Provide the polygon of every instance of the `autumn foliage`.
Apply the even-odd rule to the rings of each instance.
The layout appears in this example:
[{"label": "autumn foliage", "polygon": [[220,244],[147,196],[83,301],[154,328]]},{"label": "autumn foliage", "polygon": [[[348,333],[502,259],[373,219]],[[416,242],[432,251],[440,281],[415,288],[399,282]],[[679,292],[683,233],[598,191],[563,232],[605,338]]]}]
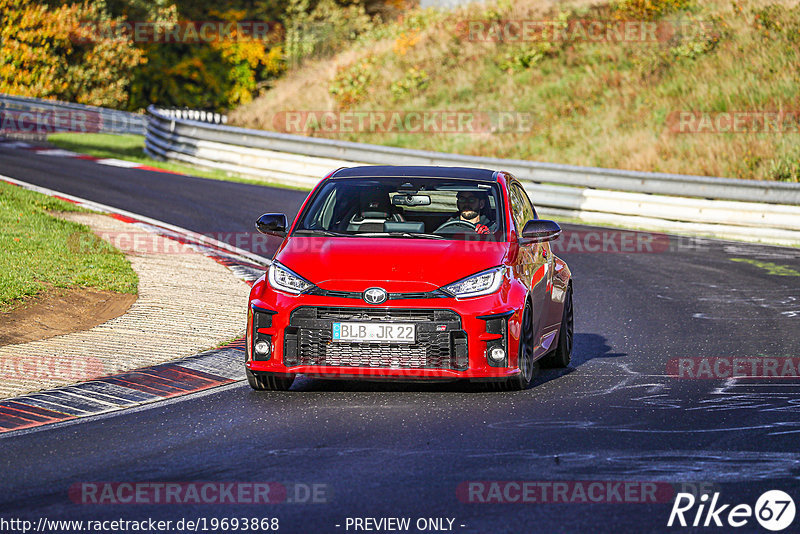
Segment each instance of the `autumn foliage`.
[{"label": "autumn foliage", "polygon": [[[120,109],[141,110],[151,104],[223,111],[248,103],[265,90],[292,65],[307,57],[328,53],[370,27],[373,19],[383,16],[396,16],[406,5],[400,0],[211,0],[0,0],[0,92],[33,97],[57,99]],[[235,31],[217,39],[181,39],[143,38],[136,28],[173,32],[182,28],[192,30],[206,24],[268,25],[269,34],[247,39]]]},{"label": "autumn foliage", "polygon": [[143,52],[135,47],[129,39],[110,39],[98,40],[82,38],[88,22],[102,24],[117,22],[107,13],[103,2],[77,3],[52,7],[34,0],[0,0],[0,92],[33,97],[52,98],[86,104],[119,108],[126,107],[133,70],[144,61]]}]

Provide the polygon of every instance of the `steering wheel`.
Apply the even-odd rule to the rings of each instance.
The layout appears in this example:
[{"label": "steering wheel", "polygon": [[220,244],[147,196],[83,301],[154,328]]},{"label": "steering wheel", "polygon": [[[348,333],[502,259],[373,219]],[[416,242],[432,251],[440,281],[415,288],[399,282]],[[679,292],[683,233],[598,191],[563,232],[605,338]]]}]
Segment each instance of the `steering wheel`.
[{"label": "steering wheel", "polygon": [[456,233],[460,231],[465,232],[470,231],[475,232],[476,228],[475,224],[471,222],[462,220],[447,221],[434,231],[434,233],[438,233],[443,230],[447,228],[451,228],[462,227],[459,229],[448,233]]}]

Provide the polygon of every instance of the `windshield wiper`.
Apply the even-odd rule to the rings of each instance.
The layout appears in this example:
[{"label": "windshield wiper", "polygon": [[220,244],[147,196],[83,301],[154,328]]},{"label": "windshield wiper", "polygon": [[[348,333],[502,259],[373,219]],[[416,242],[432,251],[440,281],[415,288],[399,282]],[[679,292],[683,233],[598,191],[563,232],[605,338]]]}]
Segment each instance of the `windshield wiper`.
[{"label": "windshield wiper", "polygon": [[439,235],[423,233],[401,232],[370,232],[366,233],[352,234],[359,237],[397,237],[416,238],[416,237],[428,239],[444,239],[444,237]]},{"label": "windshield wiper", "polygon": [[349,236],[353,234],[339,233],[321,229],[300,229],[293,232],[296,234],[313,235],[336,236]]},{"label": "windshield wiper", "polygon": [[423,233],[414,233],[404,232],[403,235],[406,236],[410,236],[428,239],[445,239],[443,236],[435,234]]}]

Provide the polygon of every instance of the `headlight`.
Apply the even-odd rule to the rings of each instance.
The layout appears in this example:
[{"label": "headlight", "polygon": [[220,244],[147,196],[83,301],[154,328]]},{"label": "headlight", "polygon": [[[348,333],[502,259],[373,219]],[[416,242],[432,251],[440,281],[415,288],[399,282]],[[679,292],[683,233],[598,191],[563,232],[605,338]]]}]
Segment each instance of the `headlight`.
[{"label": "headlight", "polygon": [[271,287],[278,290],[294,294],[299,294],[312,287],[311,283],[277,262],[273,262],[269,269],[268,279]]},{"label": "headlight", "polygon": [[443,287],[441,289],[457,298],[463,298],[479,296],[491,294],[499,289],[504,275],[504,267],[498,267],[478,273]]}]

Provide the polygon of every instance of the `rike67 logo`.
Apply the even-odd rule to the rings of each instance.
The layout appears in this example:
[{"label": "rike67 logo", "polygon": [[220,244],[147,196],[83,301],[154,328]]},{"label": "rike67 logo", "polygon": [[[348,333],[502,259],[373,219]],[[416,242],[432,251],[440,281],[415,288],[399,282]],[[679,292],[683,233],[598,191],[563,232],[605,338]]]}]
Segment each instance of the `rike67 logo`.
[{"label": "rike67 logo", "polygon": [[781,531],[787,528],[793,523],[796,512],[795,504],[791,496],[781,490],[770,490],[760,496],[753,507],[747,504],[719,504],[720,493],[715,493],[711,496],[704,494],[697,498],[692,493],[678,493],[670,514],[667,526],[681,526],[704,527],[715,526],[720,527],[727,526],[737,528],[747,525],[753,518],[764,528],[771,531]]}]

